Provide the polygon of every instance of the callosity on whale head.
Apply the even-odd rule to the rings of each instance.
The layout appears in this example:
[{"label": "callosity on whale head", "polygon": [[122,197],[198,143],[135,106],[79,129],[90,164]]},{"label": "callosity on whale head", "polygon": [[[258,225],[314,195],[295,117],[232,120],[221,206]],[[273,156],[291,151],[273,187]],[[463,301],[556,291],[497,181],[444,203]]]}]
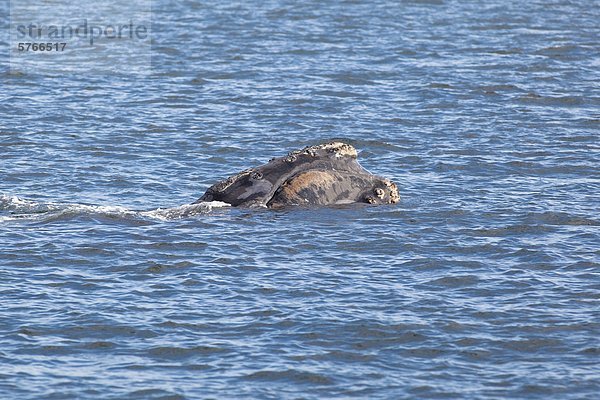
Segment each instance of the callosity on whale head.
[{"label": "callosity on whale head", "polygon": [[211,186],[197,202],[210,201],[221,201],[235,206],[276,208],[295,205],[329,205],[354,203],[387,204],[397,203],[399,199],[398,188],[390,180],[372,175],[357,163],[357,151],[353,146],[338,141],[307,147],[301,150],[291,152],[287,156],[273,159],[266,164],[243,171]]}]

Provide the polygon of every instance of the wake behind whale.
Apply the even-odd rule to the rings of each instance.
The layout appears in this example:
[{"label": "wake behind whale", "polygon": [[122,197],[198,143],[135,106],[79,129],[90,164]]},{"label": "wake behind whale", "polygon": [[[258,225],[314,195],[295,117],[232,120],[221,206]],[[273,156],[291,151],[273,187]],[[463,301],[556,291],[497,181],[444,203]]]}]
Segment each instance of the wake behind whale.
[{"label": "wake behind whale", "polygon": [[196,204],[186,204],[169,208],[159,208],[151,210],[134,210],[119,206],[108,206],[71,203],[38,202],[21,198],[16,196],[0,195],[0,223],[14,221],[47,223],[80,218],[86,218],[138,223],[177,220],[211,213],[216,209],[230,206],[225,203],[216,201],[212,202],[204,202]]}]

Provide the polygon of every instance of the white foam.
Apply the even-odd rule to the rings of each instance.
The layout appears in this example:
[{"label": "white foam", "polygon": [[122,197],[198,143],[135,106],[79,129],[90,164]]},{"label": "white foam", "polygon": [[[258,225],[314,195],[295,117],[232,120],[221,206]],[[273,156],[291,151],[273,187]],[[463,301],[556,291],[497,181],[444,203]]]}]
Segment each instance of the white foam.
[{"label": "white foam", "polygon": [[34,204],[38,204],[33,202],[27,201],[16,196],[11,196],[3,194],[1,195],[0,196],[0,208],[3,209],[13,206],[12,207],[23,205]]},{"label": "white foam", "polygon": [[187,204],[171,208],[160,208],[149,211],[140,212],[140,215],[163,221],[185,218],[201,214],[206,214],[215,208],[230,207],[230,204],[218,201],[212,201],[210,202],[203,202],[195,204]]},{"label": "white foam", "polygon": [[107,206],[70,203],[36,202],[20,198],[16,196],[0,195],[0,211],[9,211],[10,215],[0,216],[0,222],[20,220],[55,220],[65,216],[94,215],[116,218],[141,219],[148,218],[161,221],[166,221],[191,217],[198,215],[210,213],[215,208],[229,207],[230,204],[218,201],[206,202],[195,204],[186,204],[170,208],[162,208],[146,211],[133,210],[119,206]]}]

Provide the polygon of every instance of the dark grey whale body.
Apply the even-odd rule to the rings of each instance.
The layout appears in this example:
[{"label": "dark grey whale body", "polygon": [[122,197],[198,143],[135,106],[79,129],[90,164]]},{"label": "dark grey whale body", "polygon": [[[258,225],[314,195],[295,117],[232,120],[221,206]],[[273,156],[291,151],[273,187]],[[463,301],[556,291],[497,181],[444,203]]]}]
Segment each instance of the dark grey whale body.
[{"label": "dark grey whale body", "polygon": [[398,203],[399,199],[397,186],[390,180],[373,175],[364,169],[357,161],[357,150],[352,146],[338,141],[325,144],[307,147],[301,150],[291,152],[287,156],[273,159],[264,165],[243,171],[213,185],[194,204],[207,201],[221,201],[233,206],[277,208],[296,205],[331,205],[355,203],[384,204]]}]

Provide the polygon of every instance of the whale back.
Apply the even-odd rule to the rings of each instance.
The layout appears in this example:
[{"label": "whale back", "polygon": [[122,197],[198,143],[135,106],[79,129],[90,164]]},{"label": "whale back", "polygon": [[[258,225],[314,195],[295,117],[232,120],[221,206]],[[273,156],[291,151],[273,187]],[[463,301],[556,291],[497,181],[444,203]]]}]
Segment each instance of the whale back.
[{"label": "whale back", "polygon": [[288,205],[317,205],[340,204],[356,202],[375,203],[395,203],[398,198],[397,190],[391,182],[372,175],[358,164],[356,148],[348,144],[339,142],[331,142],[294,151],[282,157],[272,159],[266,164],[243,171],[211,186],[197,202],[208,201],[223,201],[233,206],[256,207],[282,207]]}]

